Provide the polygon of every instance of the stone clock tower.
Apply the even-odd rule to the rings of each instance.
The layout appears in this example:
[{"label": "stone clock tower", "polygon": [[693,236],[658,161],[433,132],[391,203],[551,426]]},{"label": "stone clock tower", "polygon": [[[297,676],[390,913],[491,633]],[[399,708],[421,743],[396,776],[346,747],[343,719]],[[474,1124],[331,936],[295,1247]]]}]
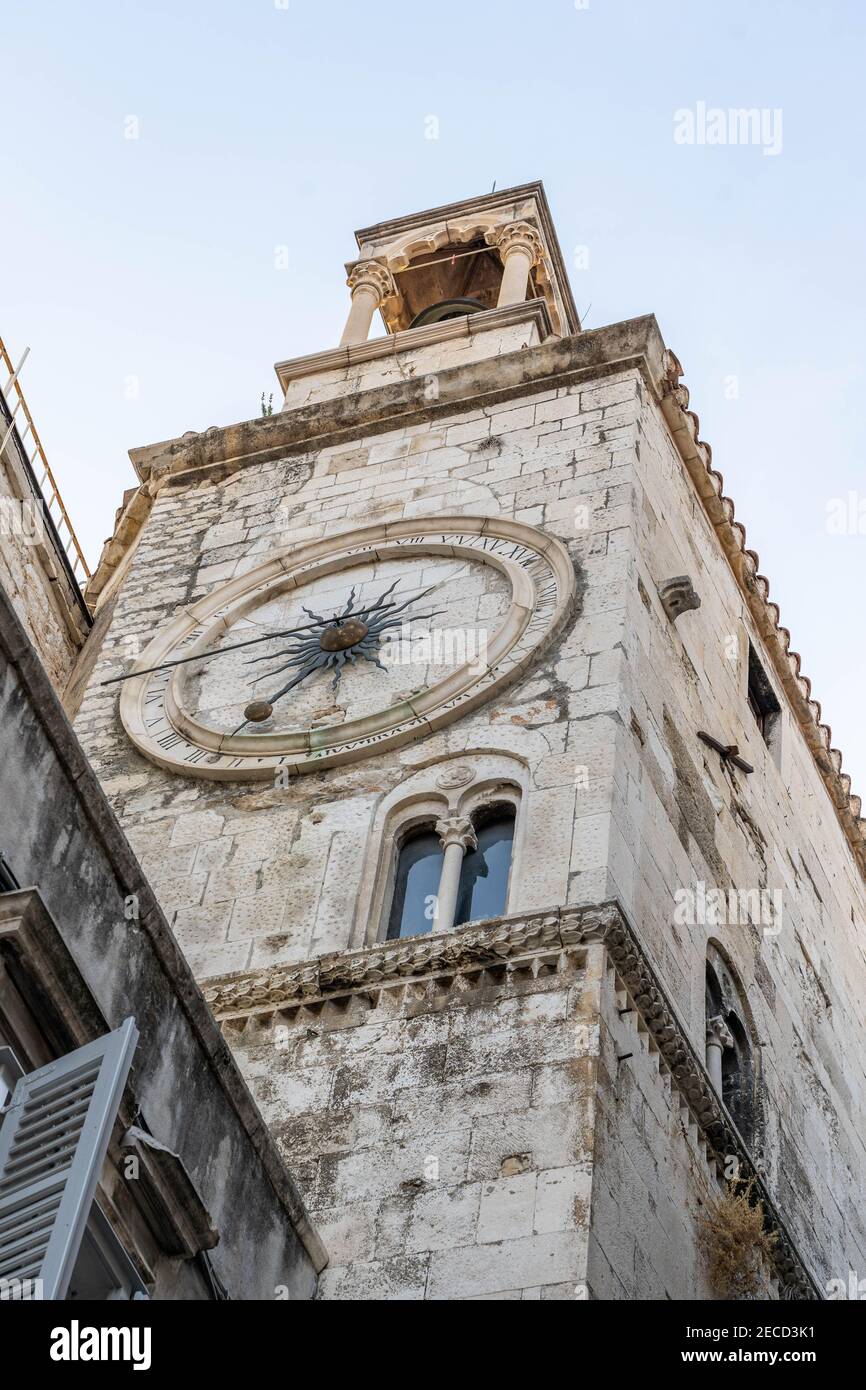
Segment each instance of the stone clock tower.
[{"label": "stone clock tower", "polygon": [[347,272],[351,298],[340,346],[276,365],[285,404],[278,414],[132,451],[140,486],[126,498],[90,590],[97,624],[80,672],[77,730],[266,1118],[298,1177],[331,1259],[318,1284],[322,1299],[712,1298],[719,1295],[704,1231],[737,1173],[763,1212],[770,1254],[742,1251],[742,1273],[762,1297],[815,1297],[866,1264],[863,1183],[864,822],[764,580],[698,430],[678,364],[651,316],[582,332],[542,186],[532,184],[365,228]]}]

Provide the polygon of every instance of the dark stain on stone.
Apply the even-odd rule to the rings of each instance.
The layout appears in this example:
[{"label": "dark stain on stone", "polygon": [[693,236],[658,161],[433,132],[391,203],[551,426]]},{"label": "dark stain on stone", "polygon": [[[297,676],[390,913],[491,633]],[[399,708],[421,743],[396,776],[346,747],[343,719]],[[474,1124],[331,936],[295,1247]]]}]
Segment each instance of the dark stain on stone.
[{"label": "dark stain on stone", "polygon": [[676,821],[677,834],[684,849],[689,850],[689,836],[693,839],[700,850],[717,886],[726,887],[730,882],[730,877],[715,842],[716,810],[704,787],[700,773],[690,755],[672,714],[665,705],[663,712],[664,733],[674,764],[676,776],[674,795],[677,810]]},{"label": "dark stain on stone", "polygon": [[776,987],[765,962],[759,951],[756,950],[754,960],[754,974],[756,983],[764,996],[767,1000],[771,1010],[775,1008]]},{"label": "dark stain on stone", "polygon": [[463,447],[478,455],[492,457],[497,457],[502,454],[503,445],[502,440],[499,436],[491,435],[490,437],[475,442],[470,446],[463,445]]},{"label": "dark stain on stone", "polygon": [[808,879],[814,893],[819,902],[823,905],[823,899],[805,860],[800,853],[800,861],[802,868]]},{"label": "dark stain on stone", "polygon": [[767,868],[766,855],[767,841],[748,809],[735,794],[731,800],[731,812],[734,819],[740,825],[761,865],[761,872],[760,887],[766,886]]}]

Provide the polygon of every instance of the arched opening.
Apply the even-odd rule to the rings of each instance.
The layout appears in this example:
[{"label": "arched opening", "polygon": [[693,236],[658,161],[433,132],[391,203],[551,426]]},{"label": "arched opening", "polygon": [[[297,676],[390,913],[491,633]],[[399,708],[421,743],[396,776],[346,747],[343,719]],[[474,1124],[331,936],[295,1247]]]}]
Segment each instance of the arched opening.
[{"label": "arched opening", "polygon": [[746,1143],[751,1146],[755,1133],[755,1071],[753,1050],[739,989],[731,970],[718,953],[714,953],[712,958],[707,960],[705,1001],[707,1064],[710,1075],[726,1108]]},{"label": "arched opening", "polygon": [[395,864],[386,938],[390,940],[415,936],[435,930],[442,931],[470,922],[502,916],[506,909],[513,850],[516,808],[510,801],[478,807],[470,816],[414,825],[400,841]]},{"label": "arched opening", "polygon": [[459,925],[467,922],[502,916],[505,910],[512,856],[515,822],[515,807],[509,803],[484,808],[472,817],[477,843],[476,848],[467,851],[463,861],[454,924]]},{"label": "arched opening", "polygon": [[443,849],[438,835],[432,824],[417,828],[404,838],[399,849],[395,871],[393,892],[386,939],[394,939],[419,935],[432,930],[443,864]]}]

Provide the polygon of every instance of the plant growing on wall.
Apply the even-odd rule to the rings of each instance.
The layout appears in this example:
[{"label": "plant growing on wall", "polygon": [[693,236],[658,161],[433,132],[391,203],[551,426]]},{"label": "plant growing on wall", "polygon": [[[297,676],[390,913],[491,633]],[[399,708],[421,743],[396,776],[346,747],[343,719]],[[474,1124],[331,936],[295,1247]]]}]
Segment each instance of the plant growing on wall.
[{"label": "plant growing on wall", "polygon": [[730,1299],[747,1299],[759,1296],[766,1291],[776,1234],[765,1231],[763,1208],[754,1191],[755,1181],[754,1177],[749,1179],[735,1178],[728,1183],[725,1194],[711,1203],[701,1219],[699,1234],[700,1245],[708,1261],[711,1285],[720,1297]]},{"label": "plant growing on wall", "polygon": [[262,417],[270,417],[273,413],[273,393],[270,393],[266,403],[265,394],[263,391],[261,398],[261,413]]}]

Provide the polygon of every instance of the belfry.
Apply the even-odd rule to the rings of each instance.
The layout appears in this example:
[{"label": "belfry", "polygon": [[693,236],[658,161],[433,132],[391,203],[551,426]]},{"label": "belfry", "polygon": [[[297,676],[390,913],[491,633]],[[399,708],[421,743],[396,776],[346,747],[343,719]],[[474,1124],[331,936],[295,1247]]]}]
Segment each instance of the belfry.
[{"label": "belfry", "polygon": [[[858,934],[866,917],[864,820],[705,442],[676,358],[652,315],[583,331],[543,186],[534,182],[358,230],[341,341],[276,364],[283,405],[271,415],[131,450],[137,476],[88,590],[99,634],[78,674],[77,733],[304,1199],[329,1261],[317,1276],[319,1299],[613,1299],[823,1296],[828,1280],[866,1266],[866,1217],[854,1177],[865,1169],[860,1034],[866,964]],[[740,1189],[761,1207],[768,1241],[723,1289],[707,1256],[707,1218]],[[707,918],[710,889],[748,908]]]}]

